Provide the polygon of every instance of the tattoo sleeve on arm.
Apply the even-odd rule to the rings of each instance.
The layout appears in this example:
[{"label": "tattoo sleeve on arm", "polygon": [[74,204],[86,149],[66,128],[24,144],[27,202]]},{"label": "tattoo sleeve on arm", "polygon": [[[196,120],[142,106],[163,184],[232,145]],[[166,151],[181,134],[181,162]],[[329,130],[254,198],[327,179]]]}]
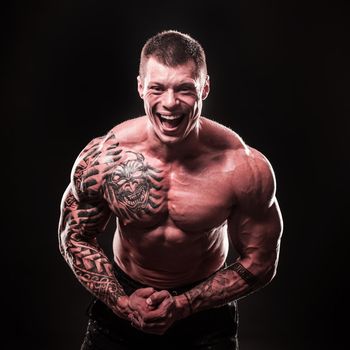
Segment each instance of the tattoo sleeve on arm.
[{"label": "tattoo sleeve on arm", "polygon": [[232,301],[246,296],[259,288],[258,279],[238,262],[236,262],[217,272],[212,276],[189,291],[185,293],[185,295],[189,302],[189,306],[192,312],[197,312],[208,308],[219,307]]},{"label": "tattoo sleeve on arm", "polygon": [[[92,140],[80,154],[73,168],[71,182],[64,195],[61,205],[61,214],[59,226],[59,243],[60,251],[78,279],[88,290],[116,312],[117,298],[126,294],[114,275],[112,265],[103,251],[99,246],[97,239],[98,234],[103,231],[111,215],[110,209],[100,193],[101,179],[114,165],[120,158],[121,151],[113,133],[109,133],[105,136]],[[102,155],[102,142],[105,146]]]},{"label": "tattoo sleeve on arm", "polygon": [[93,294],[109,306],[114,311],[116,311],[116,303],[119,296],[125,295],[123,288],[118,282],[114,275],[112,265],[103,251],[99,246],[96,238],[101,227],[105,225],[109,217],[109,212],[106,210],[104,202],[96,205],[86,203],[82,204],[77,202],[72,193],[68,190],[61,219],[59,233],[60,249],[65,259],[80,282]]}]

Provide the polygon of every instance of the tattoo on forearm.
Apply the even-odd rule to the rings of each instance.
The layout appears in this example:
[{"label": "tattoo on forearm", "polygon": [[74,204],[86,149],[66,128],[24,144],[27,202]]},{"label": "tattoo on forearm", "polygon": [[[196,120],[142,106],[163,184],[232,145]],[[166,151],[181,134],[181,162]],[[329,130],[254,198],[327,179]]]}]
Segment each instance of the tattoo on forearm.
[{"label": "tattoo on forearm", "polygon": [[68,262],[69,262],[76,276],[83,285],[96,296],[103,301],[113,309],[116,307],[116,302],[118,297],[125,294],[122,287],[119,284],[114,276],[111,264],[103,252],[95,246],[84,241],[80,241],[78,236],[74,235],[71,239],[67,247]]},{"label": "tattoo on forearm", "polygon": [[[251,293],[256,290],[257,282],[257,278],[237,262],[217,272],[211,277],[186,293],[185,295],[189,302],[189,306],[193,312],[196,312],[207,308],[218,307],[238,299]],[[237,273],[241,277],[237,278]]]},{"label": "tattoo on forearm", "polygon": [[84,205],[78,204],[71,192],[69,192],[65,200],[65,208],[62,214],[60,229],[60,248],[63,255],[77,277],[82,284],[92,293],[104,302],[114,310],[116,307],[117,298],[125,293],[122,287],[115,278],[112,265],[100,247],[98,247],[96,237],[100,229],[106,222],[106,207],[101,203],[95,206],[84,203]]}]

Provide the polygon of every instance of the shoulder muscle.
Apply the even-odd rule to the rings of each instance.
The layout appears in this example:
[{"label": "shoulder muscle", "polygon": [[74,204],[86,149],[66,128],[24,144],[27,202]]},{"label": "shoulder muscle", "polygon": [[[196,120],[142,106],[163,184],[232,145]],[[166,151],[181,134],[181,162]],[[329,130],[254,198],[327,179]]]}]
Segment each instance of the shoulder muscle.
[{"label": "shoulder muscle", "polygon": [[120,151],[118,147],[119,145],[116,140],[114,132],[111,131],[104,136],[98,137],[91,140],[78,156],[73,166],[71,173],[71,184],[72,192],[76,199],[89,198],[91,199],[95,197],[99,194],[102,176],[104,171],[108,168],[108,164],[114,162],[120,158],[119,155]]},{"label": "shoulder muscle", "polygon": [[238,197],[242,204],[244,204],[255,207],[255,206],[267,209],[274,203],[276,191],[276,182],[273,169],[267,158],[262,153],[250,147],[244,151],[243,162],[239,166],[240,170],[238,173],[239,182],[238,189]]}]

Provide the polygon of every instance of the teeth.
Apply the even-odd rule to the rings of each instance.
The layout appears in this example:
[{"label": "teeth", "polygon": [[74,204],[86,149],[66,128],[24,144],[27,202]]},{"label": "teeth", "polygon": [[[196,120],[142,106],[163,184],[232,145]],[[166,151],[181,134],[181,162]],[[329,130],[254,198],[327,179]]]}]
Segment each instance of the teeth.
[{"label": "teeth", "polygon": [[175,120],[180,118],[182,116],[180,115],[161,115],[161,118],[168,120]]}]

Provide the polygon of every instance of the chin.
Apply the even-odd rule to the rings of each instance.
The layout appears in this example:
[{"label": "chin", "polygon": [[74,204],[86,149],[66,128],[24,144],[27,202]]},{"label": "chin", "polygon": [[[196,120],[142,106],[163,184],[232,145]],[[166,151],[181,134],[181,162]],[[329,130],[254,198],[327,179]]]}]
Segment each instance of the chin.
[{"label": "chin", "polygon": [[185,137],[184,135],[180,136],[171,136],[165,135],[162,133],[156,133],[157,136],[162,143],[167,145],[171,145],[179,143],[185,139]]}]

